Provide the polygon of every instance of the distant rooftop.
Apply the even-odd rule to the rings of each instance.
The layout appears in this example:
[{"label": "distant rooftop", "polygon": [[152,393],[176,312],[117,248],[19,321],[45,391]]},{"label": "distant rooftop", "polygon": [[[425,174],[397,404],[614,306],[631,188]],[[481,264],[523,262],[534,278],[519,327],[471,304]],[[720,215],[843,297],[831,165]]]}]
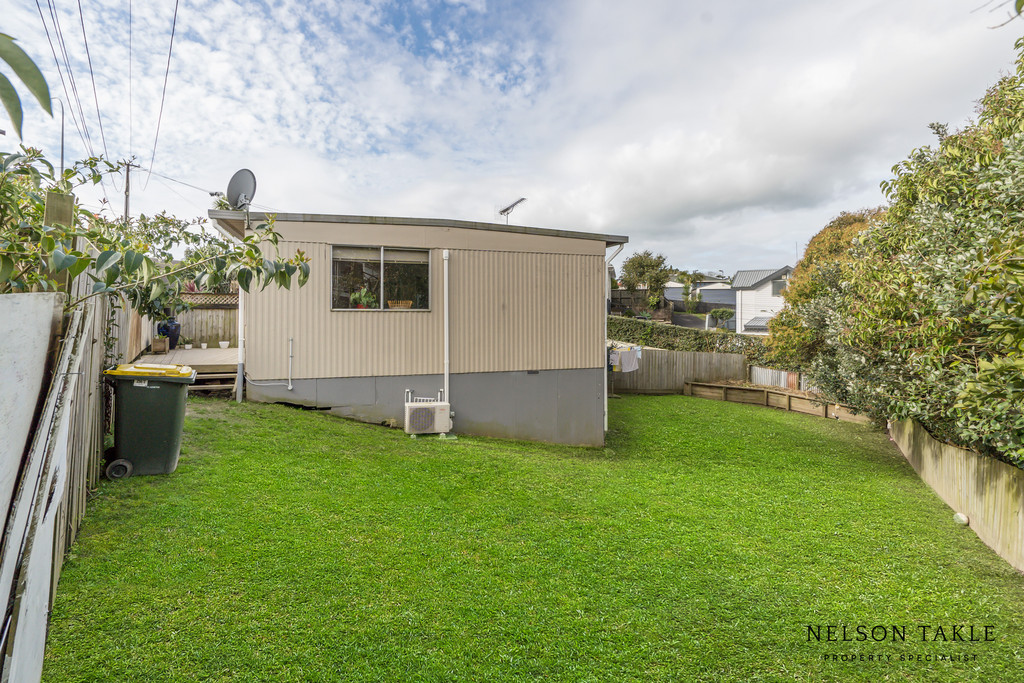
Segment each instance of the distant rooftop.
[{"label": "distant rooftop", "polygon": [[766,281],[788,273],[793,269],[788,265],[778,269],[740,270],[733,276],[732,289],[749,289],[757,286]]}]

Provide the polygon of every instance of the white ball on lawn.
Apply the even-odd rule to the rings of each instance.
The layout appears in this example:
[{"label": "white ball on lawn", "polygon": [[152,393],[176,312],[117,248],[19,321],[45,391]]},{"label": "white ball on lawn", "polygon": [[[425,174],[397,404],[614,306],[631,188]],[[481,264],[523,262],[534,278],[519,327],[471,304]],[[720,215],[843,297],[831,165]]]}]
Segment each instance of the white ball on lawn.
[{"label": "white ball on lawn", "polygon": [[957,512],[954,516],[954,522],[958,524],[958,525],[967,526],[969,525],[969,518],[965,514]]}]

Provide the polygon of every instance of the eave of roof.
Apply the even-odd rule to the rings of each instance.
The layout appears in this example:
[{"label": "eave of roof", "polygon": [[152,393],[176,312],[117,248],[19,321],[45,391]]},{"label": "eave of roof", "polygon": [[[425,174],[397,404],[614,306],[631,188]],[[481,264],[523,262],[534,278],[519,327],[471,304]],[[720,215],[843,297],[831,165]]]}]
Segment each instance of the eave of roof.
[{"label": "eave of roof", "polygon": [[[620,245],[628,243],[628,236],[622,236],[533,227],[456,220],[423,218],[366,216],[290,213],[254,213],[249,214],[250,224],[256,224],[267,221],[271,216],[278,222],[300,222],[421,226],[431,226],[526,234],[542,236],[604,241],[607,246]],[[245,214],[239,211],[211,210],[208,213],[210,219],[237,238],[241,238],[244,232]]]},{"label": "eave of roof", "polygon": [[733,278],[732,288],[736,290],[744,290],[756,288],[766,281],[774,279],[779,275],[791,273],[793,268],[788,265],[776,270],[743,270],[737,271]]}]

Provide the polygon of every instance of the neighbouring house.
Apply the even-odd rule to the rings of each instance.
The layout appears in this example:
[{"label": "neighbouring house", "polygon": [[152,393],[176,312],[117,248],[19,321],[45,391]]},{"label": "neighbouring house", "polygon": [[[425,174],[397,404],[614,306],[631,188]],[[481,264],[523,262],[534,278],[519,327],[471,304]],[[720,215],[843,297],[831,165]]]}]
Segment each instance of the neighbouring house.
[{"label": "neighbouring house", "polygon": [[768,335],[768,321],[781,310],[785,304],[782,294],[793,268],[789,265],[779,269],[741,270],[734,275],[732,285],[736,298],[736,332],[745,334]]},{"label": "neighbouring house", "polygon": [[[603,445],[606,425],[606,248],[627,243],[628,237],[455,220],[277,213],[275,228],[280,235],[279,253],[287,258],[300,249],[312,259],[310,280],[303,288],[268,288],[241,296],[245,389],[250,400],[315,406],[368,422],[404,425],[407,390],[416,398],[437,398],[444,389],[457,433],[586,445]],[[237,238],[243,234],[245,220],[242,212],[213,210],[208,213],[219,229]],[[266,220],[263,214],[250,215],[252,226]]]},{"label": "neighbouring house", "polygon": [[694,292],[700,294],[700,300],[712,307],[733,307],[736,303],[736,294],[727,278],[710,275],[706,275],[706,277],[693,283]]},{"label": "neighbouring house", "polygon": [[681,283],[671,280],[666,283],[663,294],[667,300],[675,302],[680,302],[686,299],[687,297],[686,287]]}]

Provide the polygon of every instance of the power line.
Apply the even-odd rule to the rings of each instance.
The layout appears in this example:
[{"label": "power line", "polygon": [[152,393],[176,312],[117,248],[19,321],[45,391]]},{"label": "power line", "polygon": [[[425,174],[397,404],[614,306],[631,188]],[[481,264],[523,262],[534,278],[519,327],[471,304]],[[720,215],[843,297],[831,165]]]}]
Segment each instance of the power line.
[{"label": "power line", "polygon": [[153,175],[191,188],[208,194],[214,197],[217,193],[214,191],[210,191],[206,189],[169,176],[164,175],[151,170],[149,172]]},{"label": "power line", "polygon": [[78,0],[78,6],[80,19],[90,75],[95,104],[99,125],[99,129],[105,158],[109,158],[109,156],[106,145],[97,91],[94,72],[91,60],[91,54],[89,49],[81,1],[82,0]]},{"label": "power line", "polygon": [[[87,153],[91,156],[95,156],[93,151],[87,122],[78,93],[62,32],[52,0],[47,0],[48,10],[53,24],[54,36],[50,35],[50,28],[42,11],[39,0],[36,0],[37,10],[49,43],[64,93],[68,102],[73,121]],[[104,196],[109,204],[105,183],[101,180],[101,186]],[[57,38],[57,43],[60,47],[61,57],[58,57],[58,51],[54,44],[53,37]],[[62,57],[64,62],[64,68],[60,67]],[[71,91],[68,90],[68,82],[71,82]],[[66,80],[64,71],[68,71]]]},{"label": "power line", "polygon": [[[196,185],[152,171],[151,174],[157,177],[206,193],[211,196],[223,196],[223,193],[216,191],[211,191]],[[279,212],[275,209],[268,206],[252,203],[252,207],[260,209],[274,213]],[[176,193],[181,197],[180,193]]]},{"label": "power line", "polygon": [[179,1],[176,0],[174,13],[172,21],[172,27],[169,44],[168,55],[162,94],[152,153],[151,158],[150,173],[152,173],[152,169],[155,158],[162,115],[165,99],[172,53],[173,49],[173,45]]},{"label": "power line", "polygon": [[128,98],[129,102],[128,110],[129,118],[129,146],[128,155],[131,156],[133,151],[133,115],[132,86],[132,49],[133,27],[133,10],[131,0],[129,0],[129,30],[128,53],[128,68],[129,78],[128,82],[129,96]]},{"label": "power line", "polygon": [[168,189],[178,196],[184,200],[188,202],[194,201],[186,197],[175,189],[170,184],[166,182],[162,179],[163,177],[155,173],[152,175],[158,175],[158,181]]},{"label": "power line", "polygon": [[71,91],[73,95],[73,103],[78,109],[81,120],[88,152],[90,156],[96,156],[93,150],[91,136],[79,94],[64,39],[62,28],[59,22],[59,17],[53,0],[47,0],[48,6],[53,24],[55,33],[68,76],[68,80],[71,86]]},{"label": "power line", "polygon": [[[57,52],[50,34],[49,26],[46,22],[40,6],[39,0],[36,0],[37,9],[48,40],[58,73],[65,96],[68,101],[70,106],[71,99],[57,53]],[[70,107],[71,112],[73,121],[82,141],[87,150],[88,146],[82,127],[79,123],[74,107]]]}]

